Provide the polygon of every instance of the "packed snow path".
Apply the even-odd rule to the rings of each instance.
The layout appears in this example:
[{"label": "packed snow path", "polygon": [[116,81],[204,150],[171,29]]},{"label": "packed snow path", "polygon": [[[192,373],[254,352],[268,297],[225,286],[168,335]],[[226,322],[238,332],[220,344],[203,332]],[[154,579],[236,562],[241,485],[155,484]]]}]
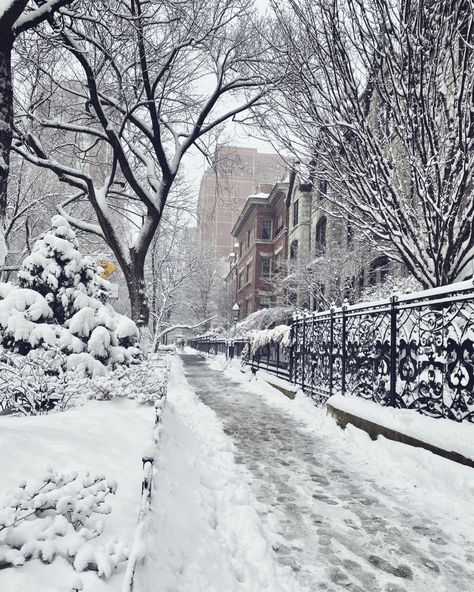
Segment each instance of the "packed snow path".
[{"label": "packed snow path", "polygon": [[242,464],[259,504],[261,517],[279,534],[280,540],[275,549],[280,562],[292,567],[303,587],[311,591],[394,592],[472,592],[474,588],[474,549],[471,517],[460,515],[458,526],[468,518],[464,534],[457,529],[455,534],[439,527],[442,517],[430,511],[430,499],[422,507],[418,498],[410,499],[405,488],[384,487],[349,465],[345,457],[344,443],[303,433],[294,419],[279,408],[273,408],[260,397],[246,391],[245,386],[227,377],[195,355],[183,355],[187,379],[202,401],[215,411],[235,445],[235,460]]}]

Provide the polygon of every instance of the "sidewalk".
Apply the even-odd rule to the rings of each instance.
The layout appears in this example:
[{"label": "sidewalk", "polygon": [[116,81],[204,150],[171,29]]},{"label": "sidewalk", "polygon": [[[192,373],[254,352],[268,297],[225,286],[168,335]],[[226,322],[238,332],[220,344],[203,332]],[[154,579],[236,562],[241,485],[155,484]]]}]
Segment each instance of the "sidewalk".
[{"label": "sidewalk", "polygon": [[474,546],[474,520],[471,510],[473,470],[434,456],[428,452],[385,440],[372,442],[366,434],[350,426],[343,433],[324,411],[303,400],[291,401],[261,381],[247,382],[249,377],[230,367],[224,374],[221,361],[206,362],[196,356],[183,356],[188,381],[203,402],[214,410],[235,447],[235,461],[241,465],[241,472],[257,501],[261,522],[273,535],[273,545],[280,564],[292,568],[302,589],[363,592],[468,592],[472,589]]}]

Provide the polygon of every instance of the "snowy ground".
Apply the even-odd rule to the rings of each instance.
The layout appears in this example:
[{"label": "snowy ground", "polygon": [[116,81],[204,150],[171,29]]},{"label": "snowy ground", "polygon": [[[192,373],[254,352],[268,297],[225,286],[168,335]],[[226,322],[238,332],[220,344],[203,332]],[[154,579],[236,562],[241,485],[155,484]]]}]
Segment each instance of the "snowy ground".
[{"label": "snowy ground", "polygon": [[[100,472],[118,482],[117,494],[108,498],[113,513],[104,517],[105,531],[96,541],[101,544],[115,537],[128,544],[132,541],[137,521],[142,475],[141,459],[143,450],[152,437],[154,422],[153,407],[140,405],[133,401],[118,399],[111,401],[91,402],[63,413],[33,417],[0,417],[0,497],[15,487],[21,479],[39,479],[48,466],[61,471],[75,470],[83,474],[87,471]],[[59,557],[49,566],[35,560],[27,562],[25,566],[0,570],[0,592],[71,592],[72,583],[77,579],[77,575],[69,563]],[[84,592],[102,592],[119,590],[125,566],[108,581],[99,580],[93,572],[79,574],[84,584]]]},{"label": "snowy ground", "polygon": [[[234,459],[240,466],[240,473],[249,490],[249,500],[255,495],[262,530],[272,542],[281,566],[291,566],[301,590],[319,591],[388,592],[468,592],[473,590],[474,566],[474,517],[472,513],[472,495],[474,491],[473,470],[435,456],[429,452],[382,439],[372,442],[366,434],[350,426],[343,433],[326,414],[300,395],[292,402],[261,381],[248,383],[249,378],[230,366],[224,374],[220,360],[209,364],[194,355],[184,355],[187,380],[200,399],[216,413],[234,447]],[[193,591],[261,590],[261,587],[233,587],[216,576],[212,586],[198,582]],[[222,545],[217,537],[201,558],[222,557]],[[178,491],[189,474],[187,468],[182,476],[175,474],[175,493],[185,500],[191,491]],[[187,590],[171,574],[162,590]],[[164,515],[158,523],[168,536],[173,524],[172,515]],[[194,538],[190,545],[199,547],[199,523],[188,523]],[[221,470],[204,456],[204,465],[216,475]],[[202,470],[198,463],[202,452],[196,448],[193,472]],[[180,553],[179,541],[172,546],[175,560]],[[171,545],[161,537],[161,544],[169,551]],[[226,530],[218,510],[216,520]],[[186,536],[186,525],[181,524],[181,536]],[[200,478],[193,473],[191,485]],[[192,548],[187,548],[187,557],[192,557]],[[209,538],[207,533],[202,539],[206,545]],[[239,483],[231,480],[237,492]]]}]

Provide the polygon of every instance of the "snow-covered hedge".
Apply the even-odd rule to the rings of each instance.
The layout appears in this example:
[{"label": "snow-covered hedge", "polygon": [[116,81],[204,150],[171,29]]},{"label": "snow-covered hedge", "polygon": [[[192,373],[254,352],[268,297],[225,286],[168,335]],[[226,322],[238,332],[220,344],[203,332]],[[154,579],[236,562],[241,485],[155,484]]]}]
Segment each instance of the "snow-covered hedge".
[{"label": "snow-covered hedge", "polygon": [[[276,326],[283,325],[293,315],[293,309],[288,307],[273,307],[256,311],[237,324],[236,331],[237,338],[245,338],[255,331],[263,331]],[[230,331],[229,337],[231,337],[234,331]]]},{"label": "snow-covered hedge", "polygon": [[108,294],[107,283],[99,277],[99,269],[91,258],[83,256],[79,251],[75,234],[64,217],[56,216],[52,218],[52,229],[36,242],[32,252],[24,261],[18,275],[18,286],[11,283],[0,283],[0,344],[8,350],[26,355],[33,349],[40,348],[48,349],[55,348],[67,355],[67,369],[88,376],[106,375],[107,367],[138,362],[141,355],[138,347],[139,333],[135,323],[130,319],[116,312],[106,301]]},{"label": "snow-covered hedge", "polygon": [[290,335],[291,327],[287,325],[279,325],[276,328],[250,332],[247,337],[250,343],[251,351],[252,355],[260,348],[272,343],[279,344],[283,347],[289,347],[290,343]]}]

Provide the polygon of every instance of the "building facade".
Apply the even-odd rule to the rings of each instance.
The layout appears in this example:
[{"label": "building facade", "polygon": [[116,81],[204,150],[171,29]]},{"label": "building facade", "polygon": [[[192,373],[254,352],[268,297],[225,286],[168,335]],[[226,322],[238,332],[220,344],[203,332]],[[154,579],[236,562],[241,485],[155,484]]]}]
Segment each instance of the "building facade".
[{"label": "building facade", "polygon": [[276,154],[259,153],[257,149],[240,147],[224,146],[217,146],[213,166],[205,172],[201,181],[197,212],[197,238],[198,244],[201,248],[214,254],[219,258],[227,258],[233,250],[232,228],[244,206],[248,196],[256,191],[264,191],[283,179],[286,173],[286,166],[283,160]]},{"label": "building facade", "polygon": [[288,183],[276,183],[268,194],[260,193],[249,197],[232,230],[233,241],[235,246],[227,279],[235,288],[235,300],[239,306],[241,319],[258,310],[275,306],[277,294],[275,289],[274,278],[288,258],[288,209],[286,203],[288,192]]}]

